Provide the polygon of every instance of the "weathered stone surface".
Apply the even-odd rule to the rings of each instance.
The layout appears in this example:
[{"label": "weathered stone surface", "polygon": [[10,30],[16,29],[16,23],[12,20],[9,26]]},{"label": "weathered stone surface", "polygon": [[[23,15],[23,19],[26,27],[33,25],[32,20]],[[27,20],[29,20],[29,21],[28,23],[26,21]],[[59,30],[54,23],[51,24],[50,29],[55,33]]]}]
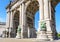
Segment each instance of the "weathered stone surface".
[{"label": "weathered stone surface", "polygon": [[0,42],[60,42],[60,40],[48,41],[38,41],[38,40],[34,38],[28,39],[20,39],[8,38],[0,38]]},{"label": "weathered stone surface", "polygon": [[[50,0],[14,0],[13,3],[10,3],[7,7],[6,9],[7,9],[7,20],[6,20],[6,28],[13,28],[14,35],[13,36],[16,37],[16,32],[19,35],[17,36],[19,38],[19,36],[20,34],[19,33],[21,32],[21,38],[29,38],[30,37],[30,38],[36,37],[36,36],[34,36],[34,35],[36,35],[35,32],[37,31],[33,29],[31,30],[31,28],[34,28],[34,20],[33,19],[34,19],[34,16],[37,10],[38,11],[39,10],[40,13],[39,13],[39,17],[40,19],[39,19],[39,27],[38,28],[39,28],[38,33],[37,33],[37,38],[42,38],[42,39],[47,38],[46,36],[48,36],[48,39],[50,38],[50,39],[52,39],[52,40],[55,39],[55,37],[56,35],[55,34],[56,34],[56,29],[55,28],[56,28],[56,25],[55,25],[55,19],[54,19],[54,15],[52,15],[55,11],[54,11],[54,6],[56,5],[54,3],[58,4],[56,3],[56,1],[54,1],[54,3],[53,3],[53,1],[50,1]],[[45,21],[46,22],[41,24],[41,26],[40,26],[40,23],[41,21]],[[20,25],[21,28],[22,28],[17,30],[18,25]],[[10,35],[10,29],[9,29],[9,35]],[[41,31],[47,31],[42,33]],[[29,30],[27,29],[29,27]],[[52,32],[52,33],[49,33],[49,32]],[[52,6],[51,4],[53,4]],[[11,6],[11,7],[8,7]],[[48,32],[48,33],[45,32]],[[49,35],[46,35],[49,34]],[[53,8],[51,9],[51,8]],[[10,15],[12,15],[10,16]],[[47,23],[45,24],[45,23]],[[42,27],[40,28],[40,27]],[[55,31],[53,32],[53,31]],[[28,14],[28,15],[27,14]],[[18,33],[17,32],[18,32]],[[41,33],[40,32],[41,32]],[[11,34],[12,35],[12,34]],[[33,35],[33,36],[32,35]]]}]

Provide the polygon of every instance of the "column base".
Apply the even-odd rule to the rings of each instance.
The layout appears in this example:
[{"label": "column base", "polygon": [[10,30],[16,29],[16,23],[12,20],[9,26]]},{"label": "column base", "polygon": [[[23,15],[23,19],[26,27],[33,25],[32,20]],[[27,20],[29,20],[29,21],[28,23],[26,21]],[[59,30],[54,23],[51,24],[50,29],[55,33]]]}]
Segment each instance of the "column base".
[{"label": "column base", "polygon": [[37,40],[42,41],[49,41],[50,40],[47,35],[45,31],[41,31],[37,33]]},{"label": "column base", "polygon": [[20,39],[21,37],[22,36],[18,33],[17,32],[16,38]]},{"label": "column base", "polygon": [[53,32],[51,31],[47,31],[48,39],[49,37],[50,41],[54,40]]}]

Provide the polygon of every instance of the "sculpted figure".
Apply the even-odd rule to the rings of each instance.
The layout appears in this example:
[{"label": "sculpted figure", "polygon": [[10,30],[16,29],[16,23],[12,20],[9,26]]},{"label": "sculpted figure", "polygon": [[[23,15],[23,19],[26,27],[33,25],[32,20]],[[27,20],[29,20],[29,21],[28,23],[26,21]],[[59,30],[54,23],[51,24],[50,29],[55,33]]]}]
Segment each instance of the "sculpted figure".
[{"label": "sculpted figure", "polygon": [[43,20],[40,24],[41,30],[46,30],[46,22],[44,21]]}]

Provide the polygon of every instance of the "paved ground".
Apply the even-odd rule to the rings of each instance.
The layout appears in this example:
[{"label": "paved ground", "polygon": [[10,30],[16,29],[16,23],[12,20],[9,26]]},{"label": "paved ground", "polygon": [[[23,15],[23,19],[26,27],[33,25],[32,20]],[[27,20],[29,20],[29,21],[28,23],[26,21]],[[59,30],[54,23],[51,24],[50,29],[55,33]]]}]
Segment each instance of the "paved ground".
[{"label": "paved ground", "polygon": [[0,38],[0,42],[60,42],[60,40],[48,41],[39,41],[36,39],[22,39],[10,38]]}]

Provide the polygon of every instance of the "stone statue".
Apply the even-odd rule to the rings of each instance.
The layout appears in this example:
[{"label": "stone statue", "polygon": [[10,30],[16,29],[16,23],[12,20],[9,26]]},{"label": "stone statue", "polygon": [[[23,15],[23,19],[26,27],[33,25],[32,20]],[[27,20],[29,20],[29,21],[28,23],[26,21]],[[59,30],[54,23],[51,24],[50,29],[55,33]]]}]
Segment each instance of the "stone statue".
[{"label": "stone statue", "polygon": [[21,30],[20,26],[18,26],[16,38],[21,38]]},{"label": "stone statue", "polygon": [[17,31],[18,32],[20,33],[21,31],[21,29],[19,25]]},{"label": "stone statue", "polygon": [[46,22],[44,21],[43,20],[40,24],[41,30],[44,30],[42,31],[46,30]]}]

